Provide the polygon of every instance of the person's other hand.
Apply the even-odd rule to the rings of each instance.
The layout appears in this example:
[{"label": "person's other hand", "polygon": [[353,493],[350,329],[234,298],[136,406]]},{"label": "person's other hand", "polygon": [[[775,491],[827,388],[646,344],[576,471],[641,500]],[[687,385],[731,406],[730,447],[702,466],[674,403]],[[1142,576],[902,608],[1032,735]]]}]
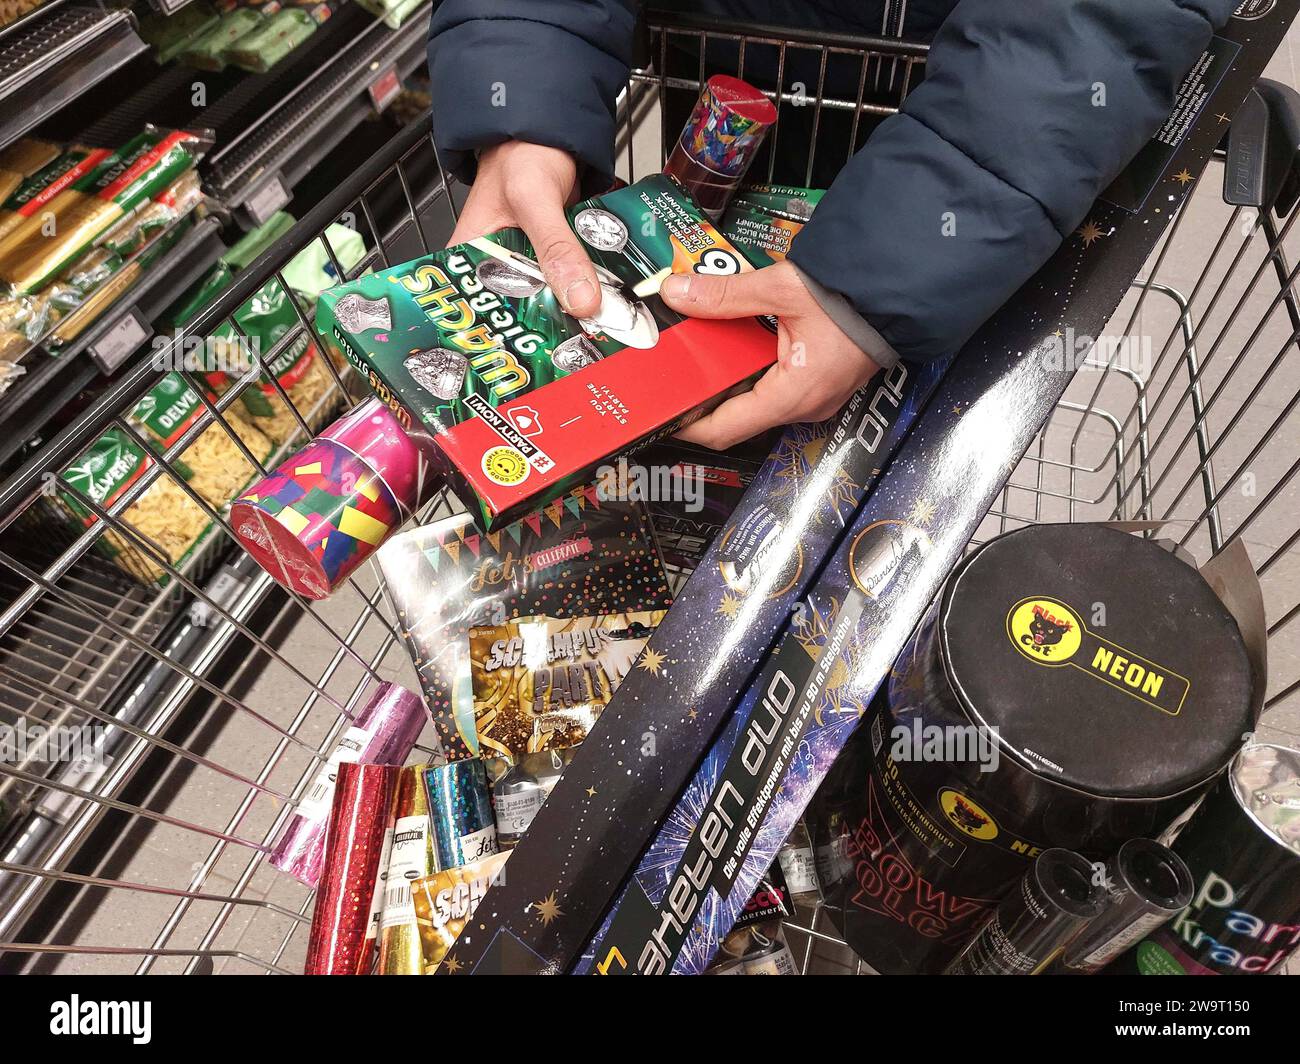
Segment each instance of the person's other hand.
[{"label": "person's other hand", "polygon": [[518,141],[509,141],[483,150],[479,157],[477,174],[448,245],[462,243],[506,227],[521,227],[533,245],[546,280],[566,311],[574,317],[591,317],[599,311],[600,297],[595,270],[565,218],[565,206],[577,199],[577,166],[572,156],[560,149]]},{"label": "person's other hand", "polygon": [[778,321],[778,360],[749,391],[733,397],[677,434],[681,439],[716,449],[724,449],[777,425],[824,420],[834,414],[849,397],[879,370],[879,366],[842,332],[807,289],[792,264],[782,262],[759,270],[723,277],[700,274],[675,274],[665,279],[660,294],[669,307],[687,316],[720,319],[776,314]]}]

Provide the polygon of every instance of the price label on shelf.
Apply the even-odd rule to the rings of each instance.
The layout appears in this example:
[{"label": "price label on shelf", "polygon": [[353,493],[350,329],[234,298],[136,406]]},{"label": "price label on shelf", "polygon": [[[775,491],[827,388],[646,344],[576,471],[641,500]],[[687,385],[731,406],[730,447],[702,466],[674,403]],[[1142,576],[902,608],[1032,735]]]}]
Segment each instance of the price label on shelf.
[{"label": "price label on shelf", "polygon": [[401,91],[401,84],[395,67],[388,67],[380,72],[370,85],[368,90],[372,105],[377,114],[383,111]]},{"label": "price label on shelf", "polygon": [[152,335],[152,329],[142,318],[136,308],[132,307],[119,317],[89,348],[91,358],[105,374],[112,373]]},{"label": "price label on shelf", "polygon": [[256,225],[262,225],[276,212],[289,203],[290,195],[281,176],[277,172],[245,198],[244,207]]}]

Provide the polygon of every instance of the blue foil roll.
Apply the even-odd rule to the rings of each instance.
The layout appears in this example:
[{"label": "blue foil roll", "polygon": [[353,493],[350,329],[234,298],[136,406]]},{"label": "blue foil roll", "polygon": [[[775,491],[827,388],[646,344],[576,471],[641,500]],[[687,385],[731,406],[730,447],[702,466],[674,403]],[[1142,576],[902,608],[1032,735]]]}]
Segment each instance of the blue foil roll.
[{"label": "blue foil roll", "polygon": [[481,760],[472,757],[425,770],[425,780],[431,824],[436,848],[437,869],[441,871],[472,863],[496,853],[499,849],[485,768]]}]

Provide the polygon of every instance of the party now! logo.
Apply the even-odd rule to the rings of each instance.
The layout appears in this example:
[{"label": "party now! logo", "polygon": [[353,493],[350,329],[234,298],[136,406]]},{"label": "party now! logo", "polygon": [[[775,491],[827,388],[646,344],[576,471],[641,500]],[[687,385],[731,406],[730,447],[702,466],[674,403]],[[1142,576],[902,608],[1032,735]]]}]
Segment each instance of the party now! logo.
[{"label": "party now! logo", "polygon": [[148,1001],[84,1001],[74,993],[69,1000],[54,1001],[51,1005],[50,1033],[57,1036],[105,1036],[130,1037],[134,1044],[143,1045],[151,1042],[152,1020],[152,1003]]}]

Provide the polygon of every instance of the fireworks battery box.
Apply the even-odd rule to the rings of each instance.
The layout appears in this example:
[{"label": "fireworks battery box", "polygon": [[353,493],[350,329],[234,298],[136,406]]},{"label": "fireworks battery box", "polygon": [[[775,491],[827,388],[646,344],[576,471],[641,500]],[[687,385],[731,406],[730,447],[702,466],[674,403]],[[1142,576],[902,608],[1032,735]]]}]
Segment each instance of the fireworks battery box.
[{"label": "fireworks battery box", "polygon": [[643,492],[664,561],[684,567],[695,567],[714,538],[719,535],[777,440],[777,433],[768,433],[722,452],[674,440],[662,440],[639,451],[631,464],[622,460],[614,468],[614,486],[634,498]]},{"label": "fireworks battery box", "polygon": [[[1228,547],[1202,573],[1153,540],[1098,523],[1028,525],[993,539],[965,558],[892,670],[888,691],[873,706],[873,720],[850,740],[846,757],[864,767],[827,786],[809,816],[818,835],[828,835],[832,809],[851,827],[845,845],[856,861],[823,882],[829,911],[856,952],[879,972],[942,972],[1036,857],[1050,847],[1065,847],[1095,861],[1111,856],[1126,840],[1161,833],[1224,770],[1245,733],[1253,728],[1261,701],[1244,632],[1263,630],[1263,617],[1238,620],[1213,587],[1259,597],[1258,584],[1241,544]],[[943,906],[914,921],[917,910],[901,898],[862,890],[862,879],[888,878],[895,867],[906,867]],[[964,750],[935,745],[942,736],[967,736]],[[868,571],[877,563],[862,553]]]},{"label": "fireworks battery box", "polygon": [[[1219,139],[1219,113],[1233,114],[1273,52],[1295,12],[1295,0],[1256,20],[1233,20],[1188,75],[1177,96],[1186,131],[1171,145],[1158,134],[1111,189],[1128,189],[1130,208],[1100,197],[1087,218],[1106,240],[1067,239],[1044,267],[967,343],[914,428],[857,514],[782,638],[651,843],[640,865],[586,952],[586,970],[607,974],[701,972],[846,742],[858,727],[902,648],[1072,377],[1072,360],[1061,358],[1060,333],[1070,326],[1077,335],[1099,335],[1188,191],[1173,175],[1200,172]],[[864,895],[895,895],[905,918],[922,925],[945,900],[900,864],[883,880],[871,866],[871,839],[854,836],[859,849],[850,852]]]},{"label": "fireworks battery box", "polygon": [[752,268],[669,177],[656,175],[569,209],[570,222],[596,265],[602,299],[597,315],[580,321],[565,314],[545,281],[523,232],[512,228],[350,282],[323,293],[316,309],[319,332],[338,346],[408,430],[430,435],[445,459],[450,482],[488,532],[582,483],[609,459],[671,431],[721,399],[745,388],[775,360],[775,337],[759,320],[711,321],[678,316],[657,295],[669,272],[736,273]]},{"label": "fireworks battery box", "polygon": [[[920,368],[899,364],[854,395],[837,417],[818,425],[796,425],[786,429],[733,514],[615,694],[518,845],[512,866],[523,872],[494,888],[494,896],[457,947],[464,971],[527,972],[564,970],[548,958],[573,952],[592,929],[639,856],[654,826],[666,815],[704,749],[776,637],[849,518],[941,379],[945,365],[932,363]],[[538,922],[537,902],[552,895],[565,897],[563,918]],[[569,849],[569,837],[579,822],[591,841]],[[581,860],[569,859],[579,848],[585,852]]]},{"label": "fireworks battery box", "polygon": [[[829,768],[953,565],[1072,378],[1072,360],[1060,358],[1060,332],[1098,336],[1188,191],[1172,175],[1200,172],[1219,138],[1217,114],[1234,112],[1278,45],[1298,5],[1288,0],[1257,19],[1232,21],[1179,92],[1184,132],[1172,143],[1154,140],[1126,181],[1144,194],[1131,209],[1101,198],[1086,219],[1104,240],[1067,239],[1050,261],[968,342],[845,532],[817,538],[807,521],[823,504],[828,483],[814,474],[803,481],[788,527],[803,537],[801,563],[814,570],[834,541],[833,553],[810,591],[811,575],[796,576],[787,595],[770,568],[760,590],[721,610],[728,589],[721,541],[715,544],[515,852],[510,880],[490,893],[459,949],[467,971],[569,971],[587,954],[579,969],[605,973],[702,972]],[[794,621],[751,684],[751,662],[765,653],[753,621],[774,606],[788,619],[797,605]],[[752,519],[779,481],[771,461],[746,494],[734,523]],[[785,535],[777,535],[771,554],[777,570],[799,556]],[[924,884],[902,883],[899,890],[924,905]],[[615,898],[627,871],[635,871],[621,897]]]}]

